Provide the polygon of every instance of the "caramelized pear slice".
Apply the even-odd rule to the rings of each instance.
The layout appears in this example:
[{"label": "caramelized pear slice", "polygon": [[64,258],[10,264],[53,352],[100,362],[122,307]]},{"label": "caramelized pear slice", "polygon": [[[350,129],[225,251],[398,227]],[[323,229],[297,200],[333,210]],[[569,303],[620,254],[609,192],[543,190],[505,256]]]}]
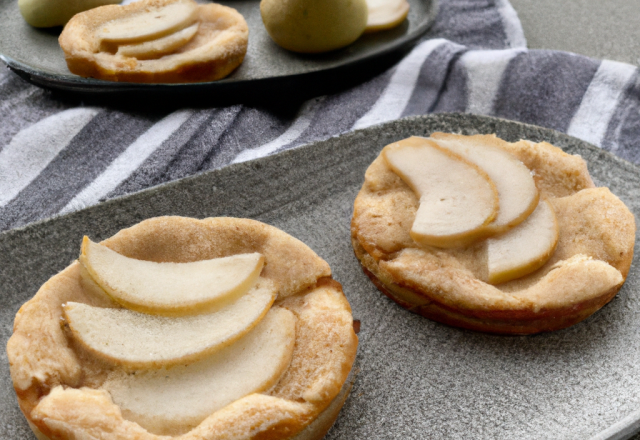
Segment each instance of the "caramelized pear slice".
[{"label": "caramelized pear slice", "polygon": [[234,302],[213,313],[179,317],[171,317],[148,315],[121,308],[101,308],[79,303],[69,302],[64,307],[65,316],[74,337],[93,353],[113,363],[133,368],[157,368],[178,363],[194,362],[231,344],[251,330],[266,314],[277,296],[277,290],[273,282],[262,278],[259,283],[247,293]]},{"label": "caramelized pear slice", "polygon": [[142,60],[147,59],[155,59],[175,51],[186,44],[194,37],[197,32],[199,27],[199,22],[192,25],[179,31],[161,38],[140,43],[119,46],[117,54]]},{"label": "caramelized pear slice", "polygon": [[258,253],[233,255],[228,257],[184,263],[164,262],[160,263],[129,258],[84,237],[81,254],[79,260],[97,284],[114,300],[127,308],[145,313],[171,315],[177,315],[197,313],[220,306],[239,297],[248,291],[256,282],[264,264],[264,257]]},{"label": "caramelized pear slice", "polygon": [[101,387],[108,391],[127,419],[136,422],[145,428],[152,426],[163,433],[176,435],[190,430],[216,411],[247,395],[266,391],[276,384],[291,362],[295,340],[296,319],[292,312],[275,306],[251,332],[232,345],[198,362],[185,366],[180,365],[167,369],[139,371],[132,375],[117,369]]},{"label": "caramelized pear slice", "polygon": [[397,26],[405,20],[408,14],[410,7],[409,3],[405,0],[367,0],[368,14],[367,24],[365,29],[365,33],[369,33],[374,32],[391,29]]},{"label": "caramelized pear slice", "polygon": [[466,245],[477,239],[483,228],[493,220],[498,213],[499,203],[497,189],[487,174],[476,165],[427,139],[418,137],[411,137],[384,147],[382,154],[390,167],[416,194],[420,201],[420,205],[410,232],[413,240],[420,244],[446,248]]},{"label": "caramelized pear slice", "polygon": [[527,275],[544,265],[554,252],[559,238],[559,229],[554,210],[549,202],[545,200],[540,202],[535,210],[523,223],[504,234],[487,240],[489,283],[498,284]]},{"label": "caramelized pear slice", "polygon": [[198,4],[194,2],[182,2],[178,1],[159,8],[158,7],[108,22],[99,28],[95,35],[100,41],[119,44],[147,41],[163,37],[183,29],[193,24],[197,19]]},{"label": "caramelized pear slice", "polygon": [[439,145],[463,157],[484,170],[495,184],[499,195],[500,210],[494,221],[487,226],[487,235],[492,235],[506,231],[519,224],[527,218],[538,205],[539,194],[530,170],[520,161],[512,155],[498,146],[500,142],[504,142],[494,136],[482,135],[468,136],[440,133],[434,133],[431,138]]}]

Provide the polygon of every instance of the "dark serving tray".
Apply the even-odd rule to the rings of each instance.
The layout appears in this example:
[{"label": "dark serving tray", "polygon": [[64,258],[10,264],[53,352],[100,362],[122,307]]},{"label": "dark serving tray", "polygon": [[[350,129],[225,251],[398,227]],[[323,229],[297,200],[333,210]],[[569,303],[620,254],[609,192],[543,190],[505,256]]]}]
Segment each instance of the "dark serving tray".
[{"label": "dark serving tray", "polygon": [[37,85],[52,89],[90,94],[104,94],[128,92],[138,92],[156,95],[204,94],[215,99],[219,94],[230,95],[240,94],[249,97],[276,89],[298,90],[301,86],[314,87],[327,82],[338,83],[351,80],[354,75],[362,75],[375,66],[377,61],[384,61],[395,53],[410,47],[426,32],[433,22],[437,13],[436,0],[408,0],[411,6],[408,19],[396,28],[388,31],[365,35],[346,48],[323,54],[313,55],[304,55],[286,51],[275,44],[267,34],[261,19],[258,0],[224,0],[219,3],[235,8],[245,17],[250,29],[249,45],[246,57],[242,65],[227,78],[214,82],[179,84],[143,84],[114,82],[80,77],[69,72],[64,59],[64,55],[57,41],[61,28],[41,29],[34,28],[26,23],[19,12],[17,0],[0,0],[0,58],[20,76]]}]

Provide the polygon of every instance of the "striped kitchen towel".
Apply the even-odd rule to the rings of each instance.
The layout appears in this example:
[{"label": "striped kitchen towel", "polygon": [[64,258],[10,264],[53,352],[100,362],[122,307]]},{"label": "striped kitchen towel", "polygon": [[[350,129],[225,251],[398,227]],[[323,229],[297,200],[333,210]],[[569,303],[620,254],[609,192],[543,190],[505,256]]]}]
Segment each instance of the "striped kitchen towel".
[{"label": "striped kitchen towel", "polygon": [[555,51],[527,50],[520,22],[507,0],[440,0],[440,10],[435,24],[423,41],[388,71],[350,90],[300,103],[281,103],[274,109],[239,105],[205,109],[181,109],[168,114],[146,114],[103,108],[77,106],[29,84],[8,71],[0,72],[0,231],[89,206],[101,201],[232,163],[254,159],[353,130],[410,115],[455,111],[497,116],[551,128],[576,136],[640,165],[640,77],[635,66]]}]

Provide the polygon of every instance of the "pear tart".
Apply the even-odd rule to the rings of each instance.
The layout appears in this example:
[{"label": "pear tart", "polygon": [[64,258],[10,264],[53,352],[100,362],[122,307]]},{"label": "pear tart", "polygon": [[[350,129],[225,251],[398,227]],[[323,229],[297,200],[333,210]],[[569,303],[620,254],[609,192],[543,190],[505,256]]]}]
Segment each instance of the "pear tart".
[{"label": "pear tart", "polygon": [[248,27],[243,17],[234,9],[217,4],[198,5],[194,0],[142,0],[125,6],[111,5],[96,8],[75,15],[66,25],[59,39],[69,70],[76,75],[114,81],[148,83],[165,83],[215,81],[228,75],[241,64],[246,53],[248,42]]},{"label": "pear tart", "polygon": [[606,188],[595,188],[585,163],[579,156],[572,156],[549,144],[526,141],[508,143],[492,135],[467,136],[435,133],[429,138],[412,137],[386,146],[366,171],[364,183],[356,199],[351,226],[353,248],[365,272],[380,290],[403,307],[428,318],[447,324],[480,331],[507,334],[528,334],[565,328],[587,318],[613,298],[625,280],[632,261],[635,236],[635,220],[628,208]]},{"label": "pear tart", "polygon": [[358,348],[350,307],[339,284],[331,278],[330,267],[302,242],[273,227],[248,219],[214,218],[199,220],[177,217],[161,217],[144,221],[98,244],[85,237],[80,258],[50,280],[19,310],[7,348],[12,379],[21,409],[38,439],[64,440],[90,438],[106,440],[178,438],[185,440],[243,439],[286,439],[309,440],[322,438],[334,422],[348,394],[352,382],[348,378]]}]

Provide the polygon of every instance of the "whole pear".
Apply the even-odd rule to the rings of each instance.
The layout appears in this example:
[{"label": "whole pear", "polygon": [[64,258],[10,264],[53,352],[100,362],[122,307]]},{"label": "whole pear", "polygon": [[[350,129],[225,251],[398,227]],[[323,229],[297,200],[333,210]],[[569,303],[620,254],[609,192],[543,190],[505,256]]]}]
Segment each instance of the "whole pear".
[{"label": "whole pear", "polygon": [[262,0],[260,4],[262,19],[268,33],[277,44],[288,50],[305,53],[316,53],[329,51],[349,45],[360,37],[367,25],[368,11],[366,0]]},{"label": "whole pear", "polygon": [[31,26],[38,27],[50,27],[64,25],[76,14],[90,9],[109,4],[119,4],[122,0],[18,0],[18,6],[23,17]]}]

